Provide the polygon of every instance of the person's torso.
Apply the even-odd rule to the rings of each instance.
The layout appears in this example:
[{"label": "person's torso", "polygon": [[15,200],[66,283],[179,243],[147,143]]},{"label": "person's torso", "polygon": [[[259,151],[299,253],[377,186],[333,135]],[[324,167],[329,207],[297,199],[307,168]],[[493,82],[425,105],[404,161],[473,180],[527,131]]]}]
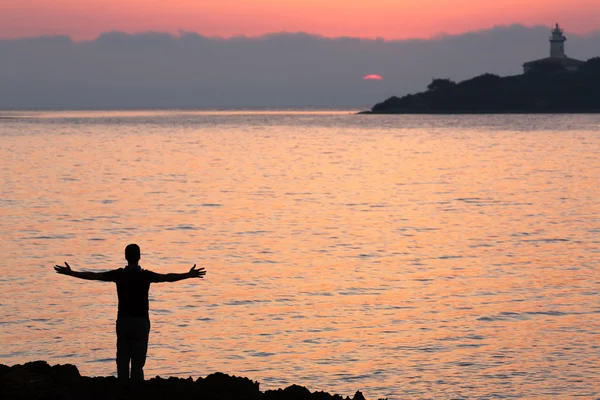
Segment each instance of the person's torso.
[{"label": "person's torso", "polygon": [[135,270],[131,271],[123,268],[118,270],[115,281],[117,287],[118,299],[118,318],[127,317],[138,317],[149,318],[149,304],[148,297],[151,280],[149,271],[143,270]]}]

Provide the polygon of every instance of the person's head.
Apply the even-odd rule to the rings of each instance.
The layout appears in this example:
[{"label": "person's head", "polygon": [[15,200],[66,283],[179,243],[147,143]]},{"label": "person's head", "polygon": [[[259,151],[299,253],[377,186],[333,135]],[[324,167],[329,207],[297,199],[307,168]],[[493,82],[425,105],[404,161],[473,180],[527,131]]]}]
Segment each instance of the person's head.
[{"label": "person's head", "polygon": [[136,244],[129,244],[125,249],[125,259],[127,260],[129,264],[137,264],[141,257],[140,247]]}]

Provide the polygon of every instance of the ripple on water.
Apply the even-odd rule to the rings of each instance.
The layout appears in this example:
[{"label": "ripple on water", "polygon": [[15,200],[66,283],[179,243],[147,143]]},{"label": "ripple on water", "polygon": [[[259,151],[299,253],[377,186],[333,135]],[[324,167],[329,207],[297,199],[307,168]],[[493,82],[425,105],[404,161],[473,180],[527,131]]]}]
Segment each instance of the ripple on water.
[{"label": "ripple on water", "polygon": [[204,228],[200,228],[195,226],[196,225],[188,224],[178,224],[178,225],[166,228],[165,229],[165,230],[170,231],[195,231],[204,230]]}]

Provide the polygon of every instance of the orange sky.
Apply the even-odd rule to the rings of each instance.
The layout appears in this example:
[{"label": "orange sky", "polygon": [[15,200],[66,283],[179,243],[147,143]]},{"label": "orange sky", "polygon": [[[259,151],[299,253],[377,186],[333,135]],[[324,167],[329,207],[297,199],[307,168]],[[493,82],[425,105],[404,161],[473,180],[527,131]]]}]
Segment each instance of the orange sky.
[{"label": "orange sky", "polygon": [[381,37],[388,38],[431,37],[441,33],[456,33],[514,23],[550,25],[558,21],[569,32],[585,33],[600,30],[600,0],[594,0],[407,0],[0,0],[0,38],[8,38],[54,34],[70,35],[75,39],[92,39],[102,32],[117,30],[128,32],[157,31],[177,32],[181,30],[197,32],[206,35],[227,37],[240,34],[252,36],[281,31],[301,31],[329,36]]}]

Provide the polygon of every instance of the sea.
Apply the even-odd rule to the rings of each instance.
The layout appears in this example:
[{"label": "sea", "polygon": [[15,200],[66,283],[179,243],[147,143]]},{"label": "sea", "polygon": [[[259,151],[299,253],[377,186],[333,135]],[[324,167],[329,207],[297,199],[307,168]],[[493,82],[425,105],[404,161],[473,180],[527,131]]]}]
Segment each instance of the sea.
[{"label": "sea", "polygon": [[56,274],[53,267],[67,262],[76,271],[104,271],[125,266],[124,247],[132,242],[141,245],[142,267],[159,273],[186,272],[195,264],[206,269],[206,278],[151,285],[150,293],[151,331],[146,376],[200,377],[218,371],[259,381],[261,391],[295,384],[352,397],[358,389],[369,399],[600,399],[600,115],[357,115],[355,110],[200,110],[62,111],[16,111],[0,113],[0,363],[10,365],[36,360],[76,365],[82,374],[93,376],[115,375],[115,326],[117,299],[114,283],[81,280]]}]

